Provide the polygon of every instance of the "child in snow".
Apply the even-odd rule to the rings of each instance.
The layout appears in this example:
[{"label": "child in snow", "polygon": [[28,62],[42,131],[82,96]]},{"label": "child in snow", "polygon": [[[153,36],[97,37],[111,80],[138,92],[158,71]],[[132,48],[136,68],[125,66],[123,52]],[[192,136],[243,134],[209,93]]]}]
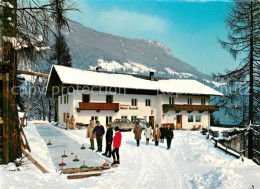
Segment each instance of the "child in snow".
[{"label": "child in snow", "polygon": [[141,137],[142,131],[142,129],[139,123],[137,123],[133,131],[135,135],[135,138],[137,142],[137,146],[141,145],[140,144]]},{"label": "child in snow", "polygon": [[[113,149],[112,154],[114,162],[113,161],[112,165],[119,164],[120,164],[120,162],[119,149],[121,145],[121,141],[122,137],[120,130],[119,132],[119,127],[115,127],[115,133],[116,131],[113,141],[114,141],[113,144]],[[116,153],[117,159],[115,156]]]},{"label": "child in snow", "polygon": [[152,135],[152,128],[149,124],[148,122],[145,128],[145,133],[144,133],[146,140],[146,145],[150,144],[149,143],[149,141]]},{"label": "child in snow", "polygon": [[159,127],[158,129],[158,125],[157,123],[153,131],[153,139],[155,142],[155,146],[158,146],[159,141],[161,133]]}]

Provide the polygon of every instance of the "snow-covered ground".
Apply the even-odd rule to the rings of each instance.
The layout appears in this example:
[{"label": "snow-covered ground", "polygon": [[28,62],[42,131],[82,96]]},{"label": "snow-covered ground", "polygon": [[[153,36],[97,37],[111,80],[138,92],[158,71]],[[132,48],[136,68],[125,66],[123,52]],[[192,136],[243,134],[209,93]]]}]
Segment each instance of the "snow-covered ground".
[{"label": "snow-covered ground", "polygon": [[[51,172],[48,174],[44,174],[31,164],[27,164],[22,171],[8,171],[10,166],[0,166],[0,188],[182,188],[253,188],[260,188],[260,167],[249,160],[242,161],[226,154],[218,149],[215,148],[212,142],[196,131],[175,131],[175,137],[172,143],[172,148],[166,151],[166,143],[160,144],[157,148],[152,142],[147,146],[143,137],[140,147],[137,147],[132,132],[122,132],[122,146],[120,149],[121,163],[119,167],[107,171],[101,176],[75,180],[67,180],[66,175],[60,174],[60,171],[56,172],[56,169],[45,141],[40,136],[37,131],[38,124],[29,124],[25,129],[32,151],[32,156],[45,166]],[[76,142],[80,145],[85,144],[88,149],[89,145],[89,140],[85,138],[86,130],[67,130],[55,128],[67,136],[69,140]]]}]

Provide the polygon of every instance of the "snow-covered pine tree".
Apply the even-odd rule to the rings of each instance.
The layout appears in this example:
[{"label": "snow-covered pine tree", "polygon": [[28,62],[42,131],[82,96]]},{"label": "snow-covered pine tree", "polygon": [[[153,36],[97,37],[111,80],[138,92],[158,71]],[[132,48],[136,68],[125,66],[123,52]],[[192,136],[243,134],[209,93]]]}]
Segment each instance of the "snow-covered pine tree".
[{"label": "snow-covered pine tree", "polygon": [[[259,119],[259,109],[260,105],[259,96],[259,88],[260,86],[259,81],[259,77],[260,41],[260,2],[257,0],[247,0],[243,1],[239,0],[235,0],[234,5],[230,7],[231,11],[226,19],[227,27],[229,31],[228,36],[228,41],[224,41],[219,39],[219,41],[223,48],[229,51],[234,58],[242,57],[240,64],[238,68],[234,70],[228,71],[224,74],[213,75],[219,80],[227,82],[232,88],[231,92],[221,99],[219,103],[222,107],[229,106],[233,104],[233,106],[240,105],[247,106],[248,115],[246,119],[247,125],[249,122],[254,123]],[[234,104],[233,103],[237,97],[237,95],[247,95],[248,99],[247,104],[243,100],[243,104]],[[243,108],[237,111],[244,111]]]}]

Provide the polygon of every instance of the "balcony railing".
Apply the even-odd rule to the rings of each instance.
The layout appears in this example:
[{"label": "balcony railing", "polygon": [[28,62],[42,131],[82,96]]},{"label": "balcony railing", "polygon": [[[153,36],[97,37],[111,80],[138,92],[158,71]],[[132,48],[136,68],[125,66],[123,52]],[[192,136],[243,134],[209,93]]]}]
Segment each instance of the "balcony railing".
[{"label": "balcony railing", "polygon": [[175,105],[167,104],[163,104],[163,112],[165,113],[169,111],[173,111],[172,110],[177,112],[184,111],[192,112],[193,111],[197,111],[201,112],[208,111],[210,112],[219,111],[219,107],[210,105]]},{"label": "balcony railing", "polygon": [[119,103],[93,103],[79,102],[79,106],[78,111],[85,110],[94,110],[98,111],[103,110],[114,110],[115,112],[119,111]]}]

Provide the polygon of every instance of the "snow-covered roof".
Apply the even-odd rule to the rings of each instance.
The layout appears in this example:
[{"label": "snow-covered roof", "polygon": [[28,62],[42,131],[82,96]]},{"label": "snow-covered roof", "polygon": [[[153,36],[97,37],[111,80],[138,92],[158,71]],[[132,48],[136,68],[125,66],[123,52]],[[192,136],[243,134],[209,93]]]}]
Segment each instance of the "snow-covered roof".
[{"label": "snow-covered roof", "polygon": [[222,96],[223,94],[210,87],[195,80],[181,79],[171,79],[167,80],[159,80],[158,82],[160,87],[159,88],[161,92],[165,92],[178,93],[183,94],[181,93],[198,94],[207,95],[218,96]]},{"label": "snow-covered roof", "polygon": [[216,96],[222,96],[223,94],[195,80],[174,79],[154,81],[140,78],[131,75],[114,73],[109,73],[90,71],[77,69],[75,68],[71,68],[63,66],[54,65],[51,70],[48,80],[48,86],[50,80],[52,76],[52,70],[55,69],[62,83],[62,84],[81,85],[98,86],[113,87],[122,88],[150,90],[157,90],[163,92],[175,93],[182,94],[209,95]]}]

